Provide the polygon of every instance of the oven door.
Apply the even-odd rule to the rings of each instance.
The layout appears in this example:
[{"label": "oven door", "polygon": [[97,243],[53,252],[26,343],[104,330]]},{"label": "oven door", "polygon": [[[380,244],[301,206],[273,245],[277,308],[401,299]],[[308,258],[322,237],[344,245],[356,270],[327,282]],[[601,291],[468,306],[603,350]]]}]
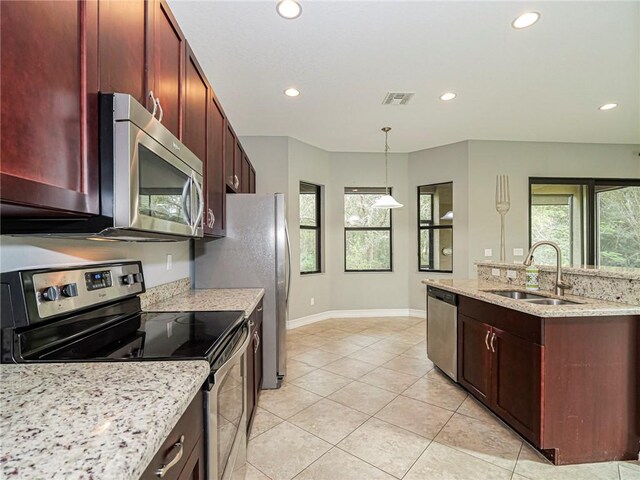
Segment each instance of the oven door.
[{"label": "oven door", "polygon": [[207,444],[207,472],[206,479],[211,480],[227,480],[233,478],[235,472],[242,471],[246,465],[247,427],[247,360],[246,351],[250,341],[249,328],[245,325],[243,333],[236,349],[227,362],[214,373],[214,382],[205,393],[205,417],[209,416],[205,423],[205,429]]},{"label": "oven door", "polygon": [[202,174],[175,155],[162,144],[131,121],[120,121],[115,123],[114,168],[114,227],[121,228],[194,237],[201,237],[203,233],[203,212],[204,204]]}]

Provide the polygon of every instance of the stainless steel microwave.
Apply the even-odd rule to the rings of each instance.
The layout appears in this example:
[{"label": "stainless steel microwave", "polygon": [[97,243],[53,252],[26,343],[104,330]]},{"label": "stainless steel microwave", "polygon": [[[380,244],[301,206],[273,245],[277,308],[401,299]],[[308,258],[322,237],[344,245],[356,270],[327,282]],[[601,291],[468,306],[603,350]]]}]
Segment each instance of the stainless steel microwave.
[{"label": "stainless steel microwave", "polygon": [[2,218],[3,233],[14,235],[87,238],[97,240],[152,241],[174,241],[203,236],[203,163],[168,130],[155,115],[127,94],[107,93],[99,96],[99,111],[100,212],[97,216],[30,219],[26,218]]},{"label": "stainless steel microwave", "polygon": [[[113,159],[113,229],[135,232],[174,235],[189,237],[202,237],[204,204],[203,185],[203,163],[187,148],[151,113],[129,95],[121,94],[102,95],[101,119],[107,131],[101,131],[101,154]],[[112,152],[107,151],[112,144]],[[102,188],[109,187],[103,183]]]}]

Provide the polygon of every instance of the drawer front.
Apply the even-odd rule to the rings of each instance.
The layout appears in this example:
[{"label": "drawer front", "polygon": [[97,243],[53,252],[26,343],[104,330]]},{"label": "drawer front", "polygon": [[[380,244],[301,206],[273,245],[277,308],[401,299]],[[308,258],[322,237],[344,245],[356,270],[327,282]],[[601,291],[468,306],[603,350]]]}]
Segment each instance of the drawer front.
[{"label": "drawer front", "polygon": [[[203,422],[203,398],[202,393],[200,390],[194,399],[158,451],[141,477],[141,480],[156,480],[161,477],[164,480],[174,480],[178,479],[188,460],[192,451],[202,436],[204,423]],[[172,466],[168,469],[163,477],[157,476],[157,471],[166,466],[179,455],[181,450],[181,458]],[[181,447],[178,445],[182,436],[184,436],[184,440]]]},{"label": "drawer front", "polygon": [[458,309],[459,313],[504,331],[528,341],[541,345],[545,344],[543,332],[544,319],[521,312],[486,302],[463,296],[459,296],[459,304]]}]

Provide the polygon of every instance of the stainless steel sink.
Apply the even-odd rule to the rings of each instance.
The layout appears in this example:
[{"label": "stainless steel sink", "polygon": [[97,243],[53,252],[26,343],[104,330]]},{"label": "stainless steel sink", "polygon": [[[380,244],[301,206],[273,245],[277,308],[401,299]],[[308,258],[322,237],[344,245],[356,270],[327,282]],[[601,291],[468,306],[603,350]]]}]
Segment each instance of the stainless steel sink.
[{"label": "stainless steel sink", "polygon": [[570,301],[561,299],[545,298],[537,299],[528,300],[525,302],[529,303],[543,305],[568,305],[577,304],[577,302]]},{"label": "stainless steel sink", "polygon": [[487,293],[490,293],[513,299],[521,300],[538,299],[545,299],[545,296],[519,291],[494,291],[488,290]]}]

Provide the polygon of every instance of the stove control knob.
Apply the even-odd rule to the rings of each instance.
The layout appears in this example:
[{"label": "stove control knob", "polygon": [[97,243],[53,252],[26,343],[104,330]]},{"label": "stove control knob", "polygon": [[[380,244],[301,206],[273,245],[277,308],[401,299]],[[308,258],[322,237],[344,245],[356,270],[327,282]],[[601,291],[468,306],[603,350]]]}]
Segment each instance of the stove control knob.
[{"label": "stove control knob", "polygon": [[75,283],[71,283],[61,287],[60,292],[64,297],[74,297],[78,296],[78,291],[77,284]]},{"label": "stove control knob", "polygon": [[42,296],[43,300],[48,301],[55,301],[59,299],[60,297],[60,291],[58,287],[56,286],[52,286],[47,288],[42,292]]},{"label": "stove control knob", "polygon": [[135,283],[136,283],[135,275],[133,274],[130,274],[122,276],[122,280],[123,284],[127,285],[131,285]]}]

